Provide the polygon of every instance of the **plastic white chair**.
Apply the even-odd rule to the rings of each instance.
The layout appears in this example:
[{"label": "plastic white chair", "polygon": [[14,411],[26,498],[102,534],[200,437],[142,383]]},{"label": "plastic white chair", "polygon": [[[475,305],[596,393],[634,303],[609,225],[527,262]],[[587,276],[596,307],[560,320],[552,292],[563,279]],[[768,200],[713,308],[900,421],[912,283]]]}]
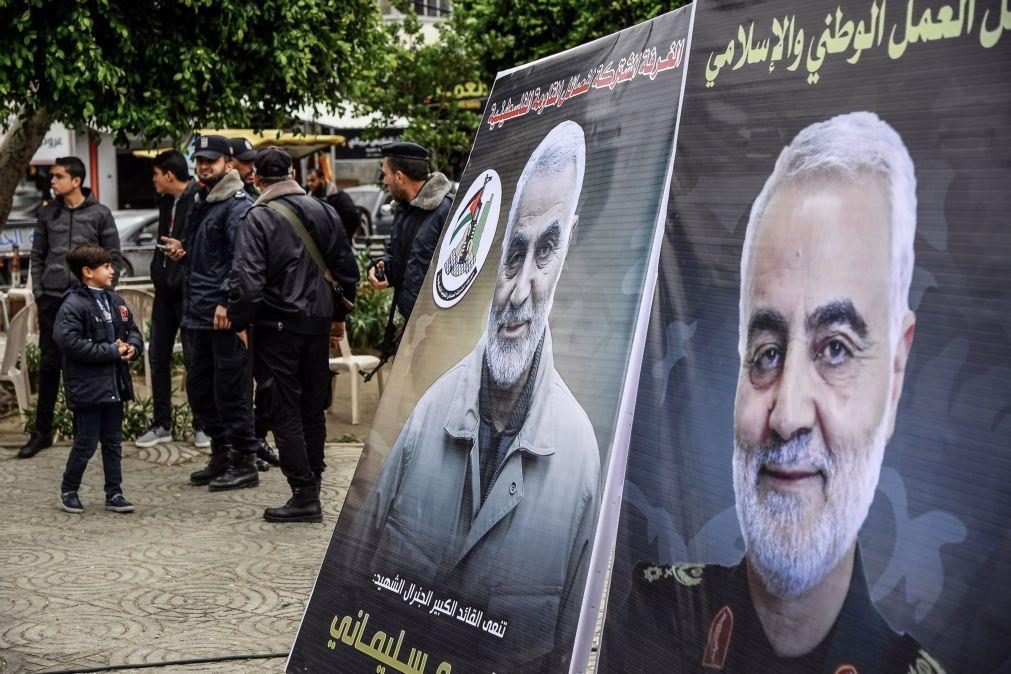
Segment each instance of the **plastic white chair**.
[{"label": "plastic white chair", "polygon": [[[350,376],[352,424],[356,426],[359,422],[359,386],[361,382],[360,371],[373,368],[379,364],[379,358],[371,355],[353,355],[350,348],[346,334],[339,341],[341,356],[330,358],[329,363],[330,370],[335,373],[347,372]],[[337,378],[335,377],[333,383],[333,391],[331,411],[336,411],[337,405]],[[382,393],[384,386],[383,373],[380,369],[377,376],[380,393]]]},{"label": "plastic white chair", "polygon": [[152,388],[151,370],[149,359],[149,342],[148,337],[153,309],[154,295],[144,290],[119,287],[116,292],[121,296],[133,315],[135,323],[140,331],[145,343],[143,358],[145,384],[149,392]]},{"label": "plastic white chair", "polygon": [[30,403],[30,389],[28,369],[25,356],[29,327],[36,319],[37,306],[32,303],[19,311],[10,322],[2,362],[0,366],[0,381],[7,381],[13,384],[19,411],[23,415],[28,408]]}]

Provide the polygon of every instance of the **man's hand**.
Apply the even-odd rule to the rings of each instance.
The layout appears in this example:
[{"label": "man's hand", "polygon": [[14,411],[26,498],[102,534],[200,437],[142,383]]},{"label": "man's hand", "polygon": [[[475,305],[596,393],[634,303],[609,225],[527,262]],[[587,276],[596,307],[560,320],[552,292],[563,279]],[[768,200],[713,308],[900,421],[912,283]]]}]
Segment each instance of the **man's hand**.
[{"label": "man's hand", "polygon": [[248,341],[248,330],[243,330],[235,334],[238,338],[246,348],[248,350],[249,346]]},{"label": "man's hand", "polygon": [[385,261],[380,261],[369,269],[369,274],[368,279],[373,288],[377,290],[381,290],[389,287],[388,277],[381,281],[376,276],[376,269],[382,269],[385,275]]},{"label": "man's hand", "polygon": [[167,236],[163,236],[159,239],[168,246],[168,249],[164,250],[166,256],[174,262],[180,261],[186,254],[186,252],[180,240]]},{"label": "man's hand", "polygon": [[217,305],[213,319],[213,328],[216,330],[230,330],[232,325],[227,316],[227,308],[222,305]]},{"label": "man's hand", "polygon": [[340,340],[345,336],[345,321],[331,323],[330,338],[329,342],[331,353],[338,353],[340,350]]}]

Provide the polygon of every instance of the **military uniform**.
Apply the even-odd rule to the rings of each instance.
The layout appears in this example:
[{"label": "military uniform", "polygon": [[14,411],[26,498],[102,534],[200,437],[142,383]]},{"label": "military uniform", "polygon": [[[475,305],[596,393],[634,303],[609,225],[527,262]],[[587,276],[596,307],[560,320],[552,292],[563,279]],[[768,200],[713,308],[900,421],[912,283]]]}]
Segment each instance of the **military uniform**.
[{"label": "military uniform", "polygon": [[871,603],[858,550],[849,591],[833,627],[819,645],[806,655],[794,658],[778,657],[766,636],[750,595],[745,560],[733,567],[680,564],[665,566],[640,564],[635,567],[632,590],[625,606],[610,617],[605,629],[601,660],[597,672],[612,673],[720,671],[778,674],[784,672],[840,674],[898,673],[905,674],[942,674],[945,669],[910,636],[895,633]]}]

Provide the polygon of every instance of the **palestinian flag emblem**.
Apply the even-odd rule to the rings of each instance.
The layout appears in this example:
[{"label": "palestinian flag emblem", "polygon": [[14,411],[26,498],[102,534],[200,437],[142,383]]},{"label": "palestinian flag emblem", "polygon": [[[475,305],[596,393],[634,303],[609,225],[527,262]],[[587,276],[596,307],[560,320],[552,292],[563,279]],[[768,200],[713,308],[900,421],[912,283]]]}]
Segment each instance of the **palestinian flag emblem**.
[{"label": "palestinian flag emblem", "polygon": [[489,253],[498,223],[502,191],[500,178],[494,170],[489,169],[482,172],[471,184],[450,221],[439,251],[433,289],[436,304],[443,308],[449,308],[459,302],[475,280]]}]

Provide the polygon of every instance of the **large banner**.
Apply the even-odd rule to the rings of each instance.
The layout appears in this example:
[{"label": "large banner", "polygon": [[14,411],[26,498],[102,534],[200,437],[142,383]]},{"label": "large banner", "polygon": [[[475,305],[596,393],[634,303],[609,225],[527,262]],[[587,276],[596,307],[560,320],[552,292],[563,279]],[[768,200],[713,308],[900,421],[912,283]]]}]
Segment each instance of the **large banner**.
[{"label": "large banner", "polygon": [[596,536],[615,447],[626,448],[632,395],[639,362],[632,349],[644,337],[662,225],[691,15],[691,7],[499,76],[423,289],[417,302],[290,656],[288,672],[560,672],[585,666],[611,543]]},{"label": "large banner", "polygon": [[1011,536],[1011,215],[1011,9],[1006,1],[847,0],[750,3],[703,1],[696,14],[658,282],[642,367],[599,672],[824,672],[828,674],[1011,671]]}]

